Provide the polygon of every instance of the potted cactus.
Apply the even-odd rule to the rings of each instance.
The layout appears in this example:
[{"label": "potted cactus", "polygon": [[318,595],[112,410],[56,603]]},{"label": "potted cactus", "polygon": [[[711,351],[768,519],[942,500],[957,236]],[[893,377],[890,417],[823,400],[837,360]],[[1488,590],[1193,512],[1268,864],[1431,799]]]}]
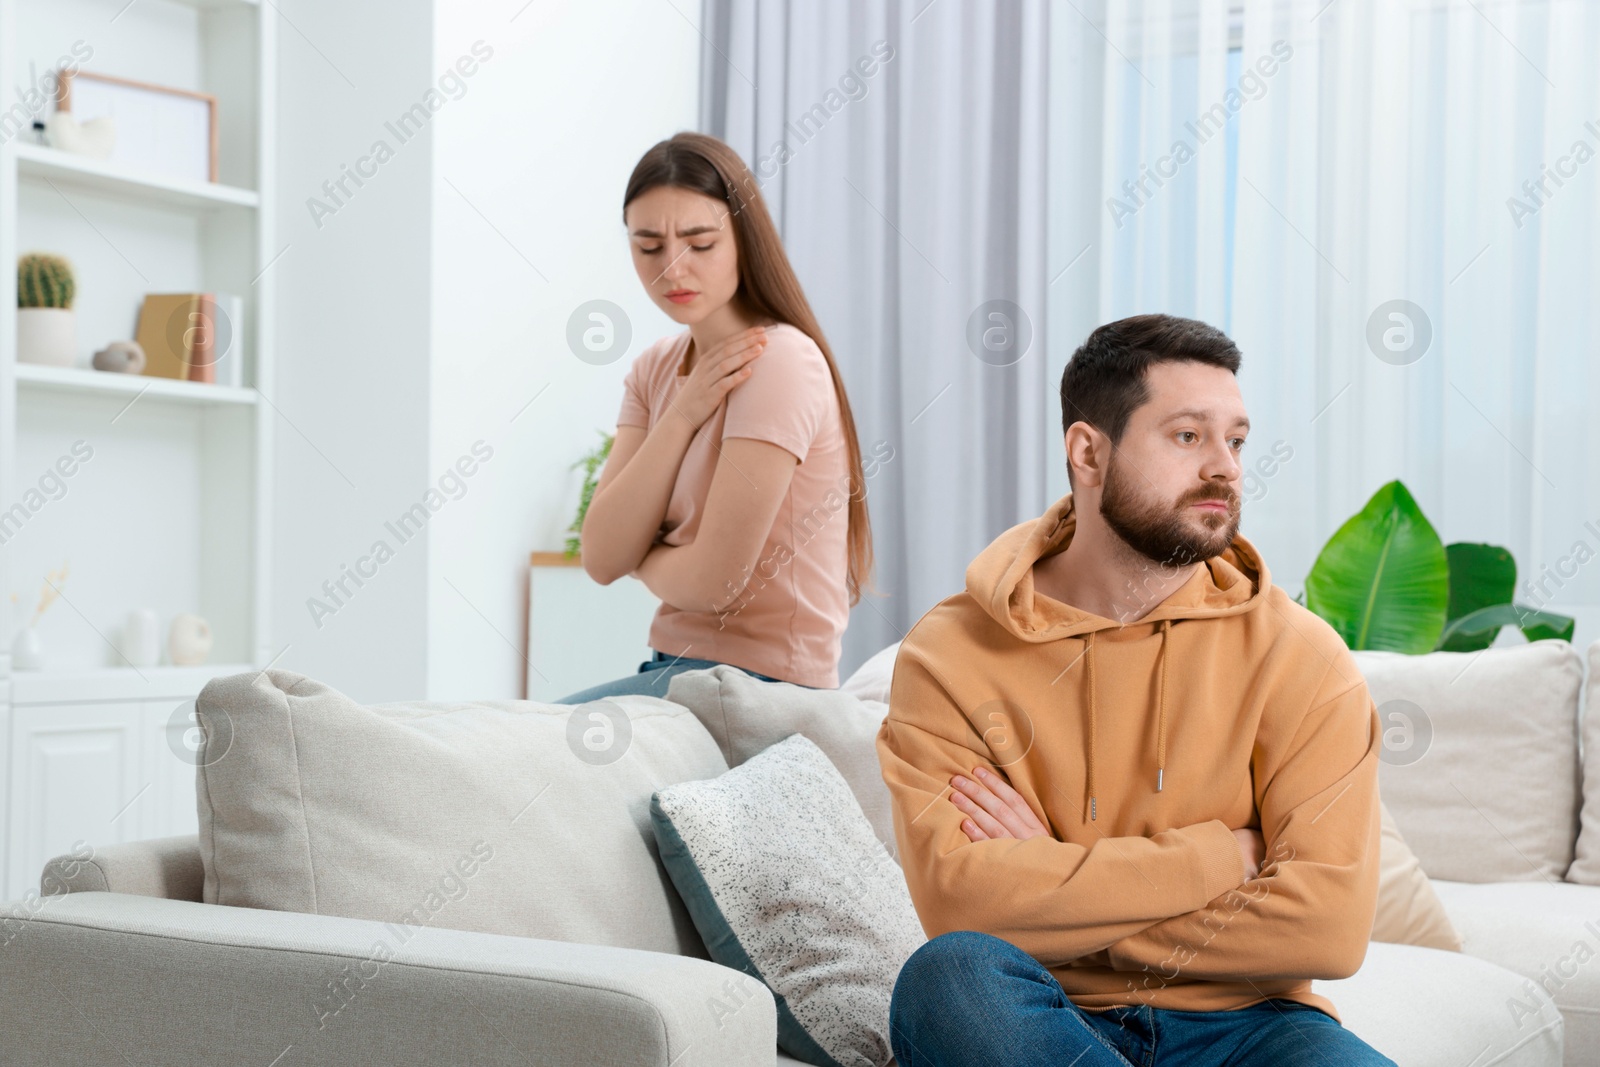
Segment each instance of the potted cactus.
[{"label": "potted cactus", "polygon": [[62,257],[43,253],[29,253],[19,258],[17,291],[18,307],[17,359],[22,362],[71,367],[76,361],[76,336],[72,309],[75,293],[75,281],[70,263]]}]

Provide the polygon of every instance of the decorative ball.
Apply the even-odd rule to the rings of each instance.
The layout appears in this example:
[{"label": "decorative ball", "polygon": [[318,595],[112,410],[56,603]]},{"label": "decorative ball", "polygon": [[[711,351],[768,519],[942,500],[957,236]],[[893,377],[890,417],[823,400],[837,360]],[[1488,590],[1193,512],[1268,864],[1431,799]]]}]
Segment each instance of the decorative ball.
[{"label": "decorative ball", "polygon": [[146,364],[146,356],[141,346],[135,341],[114,341],[95,353],[92,360],[94,368],[98,370],[117,373],[141,374]]},{"label": "decorative ball", "polygon": [[181,666],[198,665],[205,661],[212,648],[212,632],[208,621],[196,615],[183,613],[173,617],[169,632],[169,654],[172,664]]}]

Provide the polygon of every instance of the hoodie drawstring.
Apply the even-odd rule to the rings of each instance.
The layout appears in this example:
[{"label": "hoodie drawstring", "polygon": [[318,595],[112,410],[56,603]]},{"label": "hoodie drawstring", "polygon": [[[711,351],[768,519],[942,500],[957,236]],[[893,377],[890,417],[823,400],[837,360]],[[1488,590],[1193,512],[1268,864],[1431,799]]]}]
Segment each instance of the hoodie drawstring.
[{"label": "hoodie drawstring", "polygon": [[1095,787],[1096,757],[1096,720],[1097,708],[1093,649],[1095,632],[1091,630],[1087,636],[1085,653],[1089,687],[1089,738],[1086,783],[1086,791],[1088,795],[1088,817],[1092,821],[1097,817]]},{"label": "hoodie drawstring", "polygon": [[1160,624],[1162,641],[1158,659],[1158,729],[1157,752],[1158,771],[1156,789],[1158,793],[1163,790],[1167,729],[1165,691],[1165,681],[1167,654],[1171,624],[1169,619],[1163,619]]},{"label": "hoodie drawstring", "polygon": [[[1089,729],[1086,786],[1089,821],[1097,820],[1096,769],[1097,709],[1094,645],[1095,631],[1087,633],[1085,653],[1089,692],[1088,710],[1089,716]],[[1162,643],[1158,654],[1158,691],[1157,772],[1156,791],[1161,792],[1164,786],[1164,768],[1166,755],[1167,725],[1165,690],[1166,664],[1170,638],[1171,621],[1163,618],[1158,625]]]}]

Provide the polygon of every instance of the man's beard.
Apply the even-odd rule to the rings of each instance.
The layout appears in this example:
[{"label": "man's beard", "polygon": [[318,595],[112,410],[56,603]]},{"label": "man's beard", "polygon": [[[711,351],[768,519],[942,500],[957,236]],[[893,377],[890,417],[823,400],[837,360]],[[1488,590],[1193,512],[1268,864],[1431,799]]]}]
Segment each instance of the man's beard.
[{"label": "man's beard", "polygon": [[[1174,506],[1145,498],[1132,483],[1139,478],[1136,471],[1131,478],[1122,474],[1123,465],[1114,458],[1109,467],[1100,503],[1100,512],[1110,528],[1135,551],[1161,565],[1185,566],[1221,555],[1232,545],[1240,525],[1240,499],[1227,485],[1210,482],[1184,495]],[[1191,505],[1203,500],[1222,500],[1229,506],[1226,513],[1198,512],[1201,529],[1187,518]]]}]

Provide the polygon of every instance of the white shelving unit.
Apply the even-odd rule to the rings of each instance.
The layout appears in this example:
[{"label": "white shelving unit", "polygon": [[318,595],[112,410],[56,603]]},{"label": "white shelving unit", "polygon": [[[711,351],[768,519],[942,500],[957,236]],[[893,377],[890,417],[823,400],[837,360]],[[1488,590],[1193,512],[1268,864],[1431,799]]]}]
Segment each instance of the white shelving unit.
[{"label": "white shelving unit", "polygon": [[[194,766],[181,757],[187,704],[211,677],[264,667],[278,654],[268,631],[273,419],[273,355],[275,219],[277,16],[254,0],[0,0],[0,84],[8,99],[77,48],[93,50],[80,69],[214,95],[218,102],[218,182],[192,182],[129,170],[0,132],[0,595],[0,801],[0,899],[12,899],[36,884],[42,861],[82,840],[93,845],[194,830]],[[144,294],[198,290],[242,296],[243,388],[105,373],[90,368],[90,354],[110,341],[132,338]],[[15,262],[20,254],[34,250],[64,254],[76,267],[78,358],[73,368],[18,363]],[[216,644],[206,666],[132,668],[114,648],[125,618],[137,608],[155,609],[163,630],[180,611],[202,615],[212,624]],[[46,670],[13,671],[10,650],[19,618],[8,597],[17,592],[29,609],[49,570],[70,565],[62,594],[40,623]],[[69,476],[57,464],[81,442]]]}]

